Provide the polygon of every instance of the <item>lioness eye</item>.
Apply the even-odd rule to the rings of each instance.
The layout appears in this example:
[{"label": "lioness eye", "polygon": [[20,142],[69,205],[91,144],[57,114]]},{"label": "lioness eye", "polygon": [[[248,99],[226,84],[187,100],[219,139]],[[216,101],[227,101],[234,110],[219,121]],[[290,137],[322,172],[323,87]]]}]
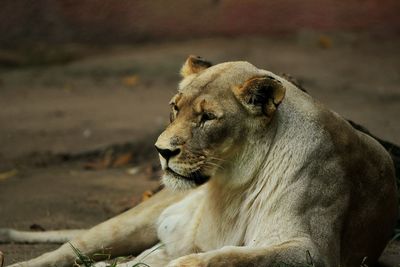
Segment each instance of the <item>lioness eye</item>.
[{"label": "lioness eye", "polygon": [[216,119],[216,117],[213,113],[207,112],[206,112],[202,114],[201,118],[201,122],[203,122]]},{"label": "lioness eye", "polygon": [[179,110],[176,104],[172,104],[172,111],[170,113],[170,122],[172,123],[174,121]]}]

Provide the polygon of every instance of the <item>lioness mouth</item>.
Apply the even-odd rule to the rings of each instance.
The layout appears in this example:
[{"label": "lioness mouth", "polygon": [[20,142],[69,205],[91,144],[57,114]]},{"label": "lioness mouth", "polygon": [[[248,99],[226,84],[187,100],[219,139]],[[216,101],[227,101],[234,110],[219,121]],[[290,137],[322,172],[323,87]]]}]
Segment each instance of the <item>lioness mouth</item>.
[{"label": "lioness mouth", "polygon": [[177,173],[168,167],[165,171],[166,172],[175,177],[175,178],[188,180],[192,181],[197,185],[201,185],[208,181],[210,177],[201,173],[200,171],[196,171],[192,173],[191,172],[188,176],[184,176],[182,175]]}]

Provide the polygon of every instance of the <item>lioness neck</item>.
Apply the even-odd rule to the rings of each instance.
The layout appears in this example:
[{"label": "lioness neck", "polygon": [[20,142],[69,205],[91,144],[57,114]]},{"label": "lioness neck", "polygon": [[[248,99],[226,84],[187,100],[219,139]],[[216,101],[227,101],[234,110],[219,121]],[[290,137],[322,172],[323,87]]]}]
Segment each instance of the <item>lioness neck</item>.
[{"label": "lioness neck", "polygon": [[[226,224],[226,220],[231,220],[234,229],[239,223],[244,226],[236,229],[245,229],[250,216],[264,216],[271,215],[276,209],[269,206],[269,199],[273,198],[275,205],[285,205],[285,197],[281,195],[288,191],[288,186],[294,184],[296,179],[301,179],[304,163],[310,156],[316,145],[324,139],[320,135],[320,130],[316,128],[312,114],[308,113],[304,115],[292,111],[314,105],[306,99],[302,101],[305,96],[300,93],[288,91],[289,96],[293,93],[298,102],[294,103],[289,100],[283,102],[275,117],[263,132],[257,131],[256,136],[249,136],[245,141],[240,152],[225,168],[207,183],[207,193],[204,206],[208,211],[211,218],[224,218],[215,220],[216,227],[220,224]],[[310,140],[310,137],[315,137],[315,143],[304,143],[304,140]],[[293,105],[301,105],[294,108]]]},{"label": "lioness neck", "polygon": [[276,136],[277,128],[277,124],[274,120],[263,133],[259,131],[255,134],[260,135],[250,139],[246,139],[242,145],[241,151],[219,172],[211,179],[206,186],[206,193],[205,206],[209,212],[217,217],[222,217],[228,220],[236,221],[243,208],[244,201],[249,195],[253,194],[254,186],[261,179],[260,175],[265,175],[265,165],[270,155]]}]

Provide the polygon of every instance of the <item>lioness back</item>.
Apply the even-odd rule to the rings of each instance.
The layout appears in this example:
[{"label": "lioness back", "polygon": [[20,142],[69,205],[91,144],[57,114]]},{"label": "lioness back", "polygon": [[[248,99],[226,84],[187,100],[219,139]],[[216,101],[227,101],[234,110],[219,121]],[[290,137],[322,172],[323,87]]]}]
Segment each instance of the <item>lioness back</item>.
[{"label": "lioness back", "polygon": [[[293,98],[293,105],[303,114],[298,117],[306,121],[306,131],[310,131],[316,147],[316,162],[322,165],[315,165],[318,178],[322,180],[326,177],[325,188],[316,188],[312,190],[321,190],[325,196],[330,194],[327,190],[335,192],[332,197],[340,201],[340,196],[345,196],[345,202],[342,208],[346,208],[344,214],[337,210],[332,210],[330,220],[332,228],[340,229],[340,266],[357,266],[367,257],[369,262],[375,262],[378,258],[392,235],[397,218],[397,192],[393,162],[388,152],[373,138],[357,130],[338,114],[328,109],[297,88],[287,85],[287,99]],[[315,216],[311,226],[316,236],[323,236],[326,229],[320,229],[325,219],[326,213],[321,216]],[[321,247],[326,246],[326,250],[333,249],[328,244],[324,244],[325,240],[321,239]],[[335,215],[339,216],[337,225],[333,219]],[[320,129],[319,137],[315,136]]]},{"label": "lioness back", "polygon": [[[337,118],[337,122],[328,118],[324,118],[326,126],[331,135],[337,151],[341,156],[341,164],[346,174],[350,192],[350,199],[347,214],[345,214],[341,245],[343,247],[341,255],[341,262],[348,263],[349,267],[358,264],[360,259],[367,257],[373,262],[377,260],[393,233],[393,229],[396,223],[398,207],[397,204],[397,192],[393,162],[389,154],[376,140],[362,132],[355,129],[349,124],[341,118]],[[336,113],[332,116],[337,117]]]}]

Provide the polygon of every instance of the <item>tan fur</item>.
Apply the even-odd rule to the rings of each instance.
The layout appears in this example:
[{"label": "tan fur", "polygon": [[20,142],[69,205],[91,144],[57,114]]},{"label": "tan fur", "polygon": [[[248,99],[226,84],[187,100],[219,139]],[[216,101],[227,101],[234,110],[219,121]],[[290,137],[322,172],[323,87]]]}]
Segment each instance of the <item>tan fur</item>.
[{"label": "tan fur", "polygon": [[205,69],[206,69],[212,65],[210,62],[204,60],[200,57],[192,55],[190,56],[189,56],[182,68],[180,72],[181,76],[185,78],[193,74],[199,73],[201,71]]},{"label": "tan fur", "polygon": [[[182,69],[183,78],[177,95],[171,100],[171,123],[160,136],[156,143],[164,173],[163,182],[175,191],[164,190],[131,211],[93,228],[72,243],[85,253],[93,254],[102,247],[110,247],[113,255],[142,252],[132,261],[120,266],[132,266],[136,263],[143,262],[153,267],[160,266],[176,267],[191,266],[279,266],[285,264],[300,266],[310,265],[335,267],[359,266],[366,256],[368,265],[375,263],[391,235],[397,215],[396,190],[393,164],[387,152],[373,139],[354,129],[337,114],[327,109],[285,79],[245,62],[228,62],[211,67],[190,57]],[[60,249],[18,266],[69,266],[74,256],[65,244]]]}]

